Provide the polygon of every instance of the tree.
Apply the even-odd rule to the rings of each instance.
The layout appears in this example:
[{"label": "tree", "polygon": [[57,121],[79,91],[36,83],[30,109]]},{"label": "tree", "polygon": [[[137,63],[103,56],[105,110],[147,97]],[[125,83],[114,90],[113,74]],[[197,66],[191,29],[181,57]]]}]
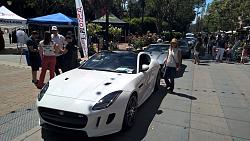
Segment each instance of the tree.
[{"label": "tree", "polygon": [[[234,0],[222,0],[224,1],[218,0],[214,0],[208,8],[208,12],[206,16],[204,17],[205,23],[205,24],[208,28],[211,31],[215,31],[220,29],[226,31],[231,30],[235,30],[238,28],[240,28],[239,22],[242,21],[246,23],[250,18],[249,16],[250,12],[249,7],[250,9],[250,1]],[[219,29],[213,28],[210,27],[214,27],[218,25]]]},{"label": "tree", "polygon": [[194,19],[195,17],[195,13],[194,8],[201,5],[204,5],[205,0],[157,0],[147,0],[146,4],[147,6],[148,11],[147,13],[151,16],[152,16],[156,17],[158,33],[162,31],[162,25],[163,21],[167,22],[168,24],[168,29],[163,29],[166,30],[171,30],[182,31],[180,32],[186,31],[191,23]]}]

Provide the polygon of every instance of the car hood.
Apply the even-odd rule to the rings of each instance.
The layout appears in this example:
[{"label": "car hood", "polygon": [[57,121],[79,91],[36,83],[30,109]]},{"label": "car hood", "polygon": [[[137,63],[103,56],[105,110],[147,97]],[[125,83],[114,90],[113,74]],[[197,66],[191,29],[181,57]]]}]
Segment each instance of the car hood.
[{"label": "car hood", "polygon": [[135,74],[116,73],[112,72],[101,71],[89,70],[79,69],[76,69],[69,71],[60,75],[49,81],[49,87],[46,93],[46,94],[59,96],[62,97],[67,97],[75,99],[93,101],[97,101],[107,94],[119,90],[123,90],[123,89],[127,83],[128,84],[130,80],[134,80]]},{"label": "car hood", "polygon": [[167,52],[163,53],[165,52],[158,52],[152,51],[154,52],[150,52],[151,58],[155,60],[158,60],[156,61],[160,64],[163,64],[164,63],[164,59],[167,57]]}]

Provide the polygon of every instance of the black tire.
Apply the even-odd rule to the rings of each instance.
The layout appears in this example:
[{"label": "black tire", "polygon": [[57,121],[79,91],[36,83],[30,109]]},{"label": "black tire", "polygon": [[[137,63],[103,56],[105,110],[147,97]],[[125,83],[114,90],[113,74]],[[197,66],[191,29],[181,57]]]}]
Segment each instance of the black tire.
[{"label": "black tire", "polygon": [[136,116],[138,103],[137,98],[138,97],[134,94],[132,94],[131,97],[130,97],[127,105],[126,108],[124,115],[123,124],[122,130],[126,130],[130,128],[134,125]]},{"label": "black tire", "polygon": [[161,79],[162,76],[160,70],[157,75],[156,82],[155,83],[154,92],[158,91],[160,87],[160,83]]}]

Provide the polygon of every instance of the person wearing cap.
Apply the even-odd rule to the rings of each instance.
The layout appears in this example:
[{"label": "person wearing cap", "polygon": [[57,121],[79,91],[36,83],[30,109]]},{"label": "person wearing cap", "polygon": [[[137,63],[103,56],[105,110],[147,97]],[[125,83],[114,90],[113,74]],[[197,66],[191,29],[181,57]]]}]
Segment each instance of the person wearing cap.
[{"label": "person wearing cap", "polygon": [[[66,45],[65,37],[62,35],[58,33],[58,29],[57,26],[52,26],[51,31],[52,32],[51,37],[52,41],[59,46],[59,47],[62,51],[64,49],[64,45]],[[56,64],[55,71],[56,75],[59,75],[60,74],[60,70],[58,70],[62,67],[63,63],[63,58],[62,53],[56,53]]]},{"label": "person wearing cap", "polygon": [[73,40],[71,35],[67,35],[65,38],[67,43],[67,45],[66,45],[64,50],[63,51],[63,60],[64,64],[61,69],[62,69],[62,72],[64,72],[68,71],[77,67],[77,60],[78,56],[77,51],[77,47],[74,45]]},{"label": "person wearing cap", "polygon": [[178,43],[176,38],[173,38],[170,43],[171,44],[169,50],[168,49],[168,54],[166,58],[164,59],[164,63],[165,71],[163,75],[166,85],[166,87],[169,93],[173,93],[174,87],[174,80],[177,74],[177,71],[179,71],[181,63],[181,53],[179,49],[178,48]]},{"label": "person wearing cap", "polygon": [[40,65],[41,67],[41,60],[39,52],[37,40],[38,36],[38,32],[36,31],[32,31],[32,33],[30,37],[28,38],[27,43],[28,50],[29,56],[29,60],[32,72],[32,83],[36,84],[38,83],[37,74],[37,70],[38,72]]}]

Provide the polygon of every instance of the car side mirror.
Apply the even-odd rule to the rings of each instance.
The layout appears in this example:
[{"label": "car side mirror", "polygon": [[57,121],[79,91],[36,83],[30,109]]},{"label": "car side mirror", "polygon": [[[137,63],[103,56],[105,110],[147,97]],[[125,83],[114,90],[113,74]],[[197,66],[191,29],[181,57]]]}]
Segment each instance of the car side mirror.
[{"label": "car side mirror", "polygon": [[141,71],[144,72],[148,70],[149,69],[149,65],[143,64],[142,67]]}]

